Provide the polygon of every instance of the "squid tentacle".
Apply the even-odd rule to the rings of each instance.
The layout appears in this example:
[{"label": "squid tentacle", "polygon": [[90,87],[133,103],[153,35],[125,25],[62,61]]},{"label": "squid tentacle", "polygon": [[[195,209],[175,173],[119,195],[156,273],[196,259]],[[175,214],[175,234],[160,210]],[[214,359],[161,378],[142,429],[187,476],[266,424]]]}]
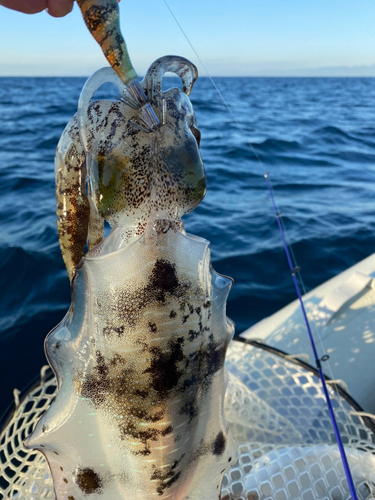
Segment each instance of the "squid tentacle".
[{"label": "squid tentacle", "polygon": [[62,147],[57,153],[55,158],[56,172],[56,197],[57,205],[56,210],[59,242],[64,262],[66,266],[70,282],[72,281],[77,266],[84,254],[84,250],[87,239],[90,211],[89,202],[86,195],[86,158],[78,140],[78,127],[71,127],[68,134],[73,140],[66,149]]}]

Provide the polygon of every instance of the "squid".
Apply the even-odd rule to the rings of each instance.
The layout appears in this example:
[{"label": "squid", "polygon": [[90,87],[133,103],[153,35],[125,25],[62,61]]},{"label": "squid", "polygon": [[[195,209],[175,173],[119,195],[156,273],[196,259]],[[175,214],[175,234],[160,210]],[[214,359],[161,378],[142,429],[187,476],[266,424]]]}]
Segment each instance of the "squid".
[{"label": "squid", "polygon": [[[224,416],[224,399],[227,380],[224,365],[227,348],[234,333],[233,323],[226,317],[226,300],[233,280],[214,272],[210,262],[209,241],[185,232],[181,217],[198,206],[205,196],[206,177],[199,149],[200,134],[189,95],[198,75],[195,65],[179,56],[165,56],[152,63],[141,83],[136,79],[119,29],[116,1],[95,2],[79,1],[85,20],[101,45],[112,66],[97,71],[84,85],[76,114],[67,125],[58,144],[55,163],[58,230],[60,245],[71,283],[72,304],[64,319],[45,339],[46,356],[57,377],[58,395],[25,443],[26,447],[42,451],[50,466],[57,500],[122,499],[219,500],[223,475],[237,460],[237,447]],[[112,82],[119,90],[120,100],[91,101],[96,90],[105,82]],[[173,72],[182,79],[182,89],[161,90],[165,72]],[[103,237],[104,222],[111,226],[110,235]]]}]

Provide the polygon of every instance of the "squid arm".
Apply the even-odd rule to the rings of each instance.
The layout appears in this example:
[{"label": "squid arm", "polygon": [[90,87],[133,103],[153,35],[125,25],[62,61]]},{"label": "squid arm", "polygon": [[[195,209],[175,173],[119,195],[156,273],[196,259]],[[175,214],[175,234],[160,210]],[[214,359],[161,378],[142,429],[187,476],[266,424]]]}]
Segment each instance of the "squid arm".
[{"label": "squid arm", "polygon": [[87,238],[90,250],[103,239],[104,220],[98,215],[96,210],[90,209],[90,204],[86,194],[86,178],[87,174],[86,157],[82,146],[78,139],[78,128],[75,123],[70,129],[64,142],[59,144],[55,158],[56,172],[56,199],[57,203],[56,210],[59,242],[64,262],[66,266],[70,282],[72,282],[77,266],[84,255]]}]

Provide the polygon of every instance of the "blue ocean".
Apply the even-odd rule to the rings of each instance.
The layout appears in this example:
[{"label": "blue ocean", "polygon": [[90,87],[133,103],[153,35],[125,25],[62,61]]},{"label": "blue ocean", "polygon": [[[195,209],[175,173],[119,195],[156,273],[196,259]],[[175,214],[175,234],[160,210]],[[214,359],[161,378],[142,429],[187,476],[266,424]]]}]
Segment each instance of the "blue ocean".
[{"label": "blue ocean", "polygon": [[[237,334],[296,298],[264,177],[264,172],[269,171],[277,202],[283,214],[286,228],[307,289],[311,289],[364,258],[375,251],[375,78],[217,78],[215,82],[232,112],[232,117],[208,78],[199,78],[191,96],[202,135],[201,152],[207,172],[208,190],[205,200],[194,212],[184,218],[187,231],[210,240],[213,264],[216,271],[234,278],[234,285],[228,301],[227,315],[235,321]],[[69,283],[58,245],[55,210],[54,177],[54,152],[65,126],[76,110],[84,78],[0,78],[0,359],[2,410],[11,401],[13,387],[21,389],[34,377],[45,362],[42,339],[63,317],[70,303]],[[100,90],[98,97],[117,96],[111,87]],[[165,85],[173,86],[174,80],[165,78]]]}]

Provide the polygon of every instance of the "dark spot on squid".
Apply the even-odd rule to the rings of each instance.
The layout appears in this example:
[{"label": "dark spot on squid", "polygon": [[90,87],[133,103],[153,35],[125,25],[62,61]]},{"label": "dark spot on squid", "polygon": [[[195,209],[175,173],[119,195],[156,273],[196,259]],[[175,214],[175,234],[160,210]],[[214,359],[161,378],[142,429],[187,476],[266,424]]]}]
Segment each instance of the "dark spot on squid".
[{"label": "dark spot on squid", "polygon": [[182,391],[189,390],[189,397],[180,408],[180,414],[187,414],[191,421],[198,413],[197,403],[200,391],[202,391],[203,395],[207,393],[211,384],[213,376],[223,367],[225,359],[227,344],[215,341],[213,334],[209,334],[209,341],[207,345],[192,353],[189,356],[185,361],[185,366],[189,366],[190,370],[191,376],[183,381]]},{"label": "dark spot on squid", "polygon": [[156,491],[160,496],[163,495],[165,489],[170,488],[173,484],[177,482],[181,475],[181,471],[176,473],[175,470],[185,455],[184,453],[180,458],[180,459],[175,461],[172,465],[162,470],[154,470],[150,478],[151,481],[158,481],[157,484]]},{"label": "dark spot on squid", "polygon": [[149,325],[150,330],[152,333],[156,333],[157,331],[157,327],[155,323],[153,323],[149,322],[148,327]]},{"label": "dark spot on squid", "polygon": [[170,313],[169,317],[172,319],[176,317],[177,315],[177,314],[173,309]]},{"label": "dark spot on squid", "polygon": [[153,347],[149,350],[152,355],[150,366],[145,372],[152,374],[152,379],[151,386],[161,395],[167,397],[168,392],[172,390],[178,383],[183,374],[183,372],[177,367],[177,363],[183,360],[184,356],[182,348],[184,343],[183,337],[179,337],[174,341],[171,340],[169,344],[169,350],[164,352],[158,347]]},{"label": "dark spot on squid", "polygon": [[178,288],[179,284],[176,272],[176,266],[172,264],[166,260],[162,259],[158,259],[155,264],[151,273],[150,280],[150,286],[155,290],[160,290],[159,297],[158,297],[160,301],[164,302],[165,298],[164,296],[166,292],[172,294]]},{"label": "dark spot on squid", "polygon": [[172,426],[169,426],[165,428],[161,433],[162,436],[165,436],[171,433],[172,433],[173,429]]},{"label": "dark spot on squid", "polygon": [[221,456],[223,453],[225,449],[226,443],[226,437],[225,437],[223,432],[221,430],[217,435],[211,447],[212,449],[212,453],[216,456]]},{"label": "dark spot on squid", "polygon": [[138,455],[147,456],[151,454],[151,450],[149,448],[145,447],[143,450],[139,450],[135,452],[133,450],[132,454],[134,455]]},{"label": "dark spot on squid", "polygon": [[102,481],[99,475],[91,468],[79,468],[75,474],[76,478],[76,482],[78,486],[84,494],[102,493]]},{"label": "dark spot on squid", "polygon": [[149,390],[134,389],[134,395],[139,396],[143,399],[146,399],[149,395]]},{"label": "dark spot on squid", "polygon": [[64,483],[68,484],[68,480],[65,478],[63,478]]},{"label": "dark spot on squid", "polygon": [[118,337],[121,337],[124,332],[124,326],[117,327],[111,326],[107,327],[106,326],[103,330],[103,334],[106,335],[110,335],[112,332],[117,333]]},{"label": "dark spot on squid", "polygon": [[201,332],[199,331],[189,330],[188,335],[189,337],[189,341],[193,341],[194,340],[198,337]]}]

